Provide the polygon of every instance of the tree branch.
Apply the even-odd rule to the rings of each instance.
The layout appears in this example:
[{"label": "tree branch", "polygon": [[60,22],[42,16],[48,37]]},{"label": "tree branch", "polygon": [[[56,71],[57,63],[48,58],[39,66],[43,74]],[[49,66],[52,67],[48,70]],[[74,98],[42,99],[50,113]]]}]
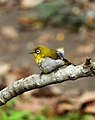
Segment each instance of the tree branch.
[{"label": "tree branch", "polygon": [[55,71],[49,74],[42,74],[44,75],[39,74],[35,74],[25,78],[23,78],[19,80],[18,80],[5,88],[4,89],[0,91],[0,106],[5,104],[8,101],[14,97],[15,97],[27,91],[31,90],[45,86],[52,84],[60,83],[68,80],[76,80],[77,78],[86,77],[92,76],[95,75],[95,62],[92,62],[90,58],[87,58],[85,62],[81,65],[76,66],[72,65],[67,66],[66,68],[62,67]]}]

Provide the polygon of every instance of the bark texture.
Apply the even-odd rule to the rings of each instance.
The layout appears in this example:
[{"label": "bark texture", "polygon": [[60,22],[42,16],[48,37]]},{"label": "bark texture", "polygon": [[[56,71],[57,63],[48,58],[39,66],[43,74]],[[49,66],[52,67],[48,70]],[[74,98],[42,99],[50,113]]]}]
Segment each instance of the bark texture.
[{"label": "bark texture", "polygon": [[62,67],[57,70],[52,72],[53,73],[46,74],[40,75],[42,74],[35,74],[25,78],[23,78],[11,84],[2,90],[0,92],[0,106],[5,104],[6,102],[15,97],[27,91],[31,90],[45,86],[52,84],[60,83],[68,80],[75,80],[79,78],[93,76],[95,75],[95,62],[92,62],[90,58],[87,58],[85,62],[85,63],[82,64],[77,66],[71,65],[67,66],[66,68]]}]

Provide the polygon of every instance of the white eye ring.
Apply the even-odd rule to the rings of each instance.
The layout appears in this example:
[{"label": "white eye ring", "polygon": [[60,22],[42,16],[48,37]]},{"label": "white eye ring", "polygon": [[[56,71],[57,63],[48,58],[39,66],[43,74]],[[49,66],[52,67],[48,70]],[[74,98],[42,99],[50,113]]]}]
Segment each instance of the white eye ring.
[{"label": "white eye ring", "polygon": [[39,54],[40,52],[39,48],[37,51],[36,49],[36,53]]}]

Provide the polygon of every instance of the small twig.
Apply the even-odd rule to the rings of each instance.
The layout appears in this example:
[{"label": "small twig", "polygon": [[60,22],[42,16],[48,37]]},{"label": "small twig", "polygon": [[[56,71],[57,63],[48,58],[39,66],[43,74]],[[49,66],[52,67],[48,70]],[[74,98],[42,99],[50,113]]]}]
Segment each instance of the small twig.
[{"label": "small twig", "polygon": [[91,58],[87,58],[84,64],[86,66],[90,65],[91,63]]}]

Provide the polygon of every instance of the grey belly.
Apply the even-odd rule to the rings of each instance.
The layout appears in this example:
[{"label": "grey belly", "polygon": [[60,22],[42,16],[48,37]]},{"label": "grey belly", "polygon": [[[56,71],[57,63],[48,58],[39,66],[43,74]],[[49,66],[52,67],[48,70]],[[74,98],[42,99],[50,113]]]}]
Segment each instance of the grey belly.
[{"label": "grey belly", "polygon": [[57,68],[63,65],[64,65],[64,61],[63,61],[59,59],[55,60],[47,57],[48,58],[43,59],[42,64],[41,62],[40,68],[43,73],[47,73],[51,72]]}]

